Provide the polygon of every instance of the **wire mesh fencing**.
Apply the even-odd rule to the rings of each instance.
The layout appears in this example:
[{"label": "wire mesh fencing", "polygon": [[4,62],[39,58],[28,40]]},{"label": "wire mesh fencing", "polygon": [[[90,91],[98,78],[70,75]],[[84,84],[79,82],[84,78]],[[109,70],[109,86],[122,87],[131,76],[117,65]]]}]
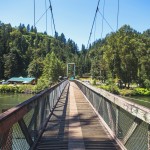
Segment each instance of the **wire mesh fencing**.
[{"label": "wire mesh fencing", "polygon": [[5,112],[0,115],[0,149],[3,150],[28,150],[33,148],[45,127],[51,113],[63,91],[63,90],[68,83],[68,81],[66,80],[56,85],[49,89],[45,90],[19,105]]},{"label": "wire mesh fencing", "polygon": [[84,83],[80,81],[75,80],[76,83],[87,98],[93,106],[97,112],[104,121],[104,123],[107,128],[110,132],[113,137],[115,138],[122,149],[133,150],[149,150],[150,148],[150,109],[145,108],[139,105],[129,102],[110,93],[100,89],[98,89],[90,85]]}]

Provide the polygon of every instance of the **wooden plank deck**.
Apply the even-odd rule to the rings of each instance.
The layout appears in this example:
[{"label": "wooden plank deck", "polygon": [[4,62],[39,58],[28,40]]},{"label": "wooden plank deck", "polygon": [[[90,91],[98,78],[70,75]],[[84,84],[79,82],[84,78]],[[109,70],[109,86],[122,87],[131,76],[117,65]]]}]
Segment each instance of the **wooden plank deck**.
[{"label": "wooden plank deck", "polygon": [[65,89],[54,111],[52,116],[49,121],[45,130],[35,149],[40,150],[68,150],[66,149],[73,150],[118,150],[120,149],[118,145],[116,143],[111,137],[105,128],[100,121],[100,120],[80,90],[74,82],[70,82],[70,86],[68,85]]}]

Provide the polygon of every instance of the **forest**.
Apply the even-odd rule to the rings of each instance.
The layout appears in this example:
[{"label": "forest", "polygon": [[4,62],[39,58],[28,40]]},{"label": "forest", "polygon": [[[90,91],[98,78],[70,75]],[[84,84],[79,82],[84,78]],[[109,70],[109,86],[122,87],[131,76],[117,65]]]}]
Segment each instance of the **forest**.
[{"label": "forest", "polygon": [[12,77],[27,76],[32,77],[36,77],[40,86],[47,85],[58,81],[59,76],[66,76],[66,69],[67,63],[75,62],[76,66],[76,74],[77,78],[86,76],[90,76],[94,79],[101,81],[103,83],[116,82],[121,88],[123,84],[126,88],[131,86],[129,85],[135,83],[141,87],[150,88],[150,29],[148,29],[142,33],[138,32],[128,25],[122,26],[118,31],[110,33],[103,39],[96,40],[94,43],[90,44],[88,50],[83,44],[81,50],[79,50],[78,45],[71,39],[66,39],[64,34],[62,32],[60,35],[56,32],[54,37],[47,35],[47,32],[41,33],[37,32],[37,29],[32,26],[28,25],[21,24],[17,27],[12,27],[11,24],[5,24],[0,21],[0,80],[5,79]]}]

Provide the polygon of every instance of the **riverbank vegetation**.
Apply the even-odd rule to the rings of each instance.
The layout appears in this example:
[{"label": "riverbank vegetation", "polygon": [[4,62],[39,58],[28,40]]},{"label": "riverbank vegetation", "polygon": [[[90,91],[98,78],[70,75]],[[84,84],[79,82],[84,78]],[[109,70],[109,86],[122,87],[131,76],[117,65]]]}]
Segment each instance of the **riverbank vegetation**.
[{"label": "riverbank vegetation", "polygon": [[110,86],[112,85],[99,85],[101,86],[96,86],[98,87],[108,91],[115,94],[123,96],[150,96],[150,89],[145,88],[141,88],[137,87],[126,89],[128,88],[123,89],[119,89],[119,87],[115,85]]},{"label": "riverbank vegetation", "polygon": [[34,85],[0,85],[0,93],[24,93],[29,94],[38,92],[37,91],[36,86]]},{"label": "riverbank vegetation", "polygon": [[146,88],[138,87],[139,86],[135,84],[131,84],[130,87],[131,88],[119,88],[119,86],[115,83],[111,81],[112,82],[103,83],[98,80],[90,78],[80,78],[78,79],[85,83],[90,84],[98,88],[100,88],[112,93],[115,94],[123,96],[144,96],[149,97],[150,95],[150,88]]},{"label": "riverbank vegetation", "polygon": [[[56,33],[54,37],[47,35],[47,32],[42,33],[38,33],[36,28],[33,27],[33,26],[21,24],[17,27],[13,27],[9,24],[5,24],[0,21],[0,79],[7,79],[16,76],[16,77],[23,76],[35,77],[37,80],[37,85],[33,88],[36,90],[40,90],[46,88],[59,81],[59,76],[66,76],[66,64],[72,62],[76,63],[76,72],[77,78],[84,77],[84,76],[92,78],[93,82],[98,81],[101,85],[99,86],[116,94],[120,93],[123,95],[127,95],[134,94],[141,95],[139,94],[149,95],[150,85],[150,28],[142,33],[140,33],[132,28],[128,25],[122,26],[118,31],[110,33],[104,38],[98,40],[91,44],[87,50],[83,44],[80,51],[77,45],[74,41],[70,39],[66,39],[64,33],[60,34]],[[136,85],[134,89],[132,89],[132,85]]]}]

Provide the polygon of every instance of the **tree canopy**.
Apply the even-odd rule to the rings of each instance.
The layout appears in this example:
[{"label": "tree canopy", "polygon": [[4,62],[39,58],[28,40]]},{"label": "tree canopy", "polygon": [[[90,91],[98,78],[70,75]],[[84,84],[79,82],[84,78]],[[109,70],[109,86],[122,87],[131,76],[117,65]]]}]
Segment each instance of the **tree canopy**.
[{"label": "tree canopy", "polygon": [[[27,25],[27,27],[23,24],[21,24],[17,27],[13,27],[9,24],[5,24],[1,22],[0,23],[0,79],[7,79],[14,76],[33,76],[37,78],[37,79],[40,78],[44,73],[46,77],[46,71],[48,71],[49,64],[51,68],[58,68],[57,72],[59,75],[58,74],[57,76],[55,71],[55,75],[51,75],[52,80],[56,81],[56,79],[60,75],[64,75],[62,69],[64,69],[64,65],[65,63],[74,61],[75,58],[78,53],[78,47],[76,43],[72,40],[70,39],[66,40],[65,36],[63,33],[59,35],[60,34],[56,33],[55,38],[47,35],[48,34],[42,33],[38,33],[36,28],[32,27],[34,26]],[[49,60],[47,59],[51,56]],[[46,62],[46,60],[48,61],[50,62]],[[52,62],[55,61],[57,62]]]},{"label": "tree canopy", "polygon": [[9,24],[5,24],[0,21],[0,79],[7,79],[14,76],[33,76],[41,80],[42,78],[46,81],[52,82],[56,82],[59,76],[64,76],[66,72],[66,64],[72,62],[76,64],[76,75],[82,76],[87,73],[91,75],[93,79],[94,78],[105,82],[109,80],[119,81],[129,87],[131,83],[136,83],[143,87],[150,87],[150,33],[150,29],[148,29],[142,33],[138,32],[128,25],[123,26],[117,31],[109,34],[103,39],[96,40],[87,50],[83,44],[80,52],[78,46],[72,39],[66,39],[65,35],[62,33],[59,35],[56,31],[55,37],[49,36],[45,33],[38,33],[36,28],[33,27],[33,26],[21,24],[17,27],[13,27]]},{"label": "tree canopy", "polygon": [[121,80],[125,85],[129,87],[131,83],[137,83],[141,86],[145,86],[145,87],[150,84],[150,52],[150,41],[149,30],[146,31],[142,34],[138,32],[132,28],[128,25],[125,25],[122,27],[116,32],[111,33],[108,35],[106,37],[103,41],[100,40],[93,44],[89,51],[90,56],[92,64],[91,71],[93,78],[104,79],[109,79],[109,78]]}]

